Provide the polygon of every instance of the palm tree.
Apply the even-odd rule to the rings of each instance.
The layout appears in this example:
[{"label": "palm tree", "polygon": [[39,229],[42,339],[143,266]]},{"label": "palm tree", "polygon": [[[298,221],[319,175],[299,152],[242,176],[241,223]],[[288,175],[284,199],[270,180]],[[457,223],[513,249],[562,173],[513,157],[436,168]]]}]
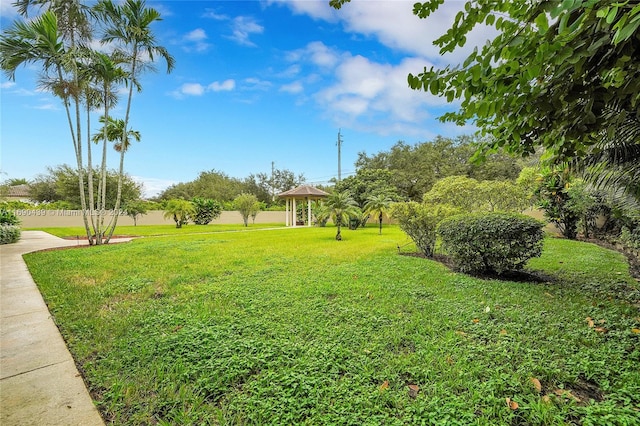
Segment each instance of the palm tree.
[{"label": "palm tree", "polygon": [[[91,241],[91,232],[86,213],[86,202],[84,188],[84,172],[81,143],[80,100],[80,79],[77,71],[76,50],[73,36],[70,45],[66,46],[63,34],[77,35],[73,28],[84,28],[83,19],[72,11],[78,2],[54,2],[58,7],[70,9],[61,28],[57,14],[51,10],[47,10],[39,16],[27,22],[16,21],[0,38],[0,67],[11,80],[15,80],[15,72],[19,66],[34,63],[42,63],[41,86],[46,87],[63,100],[76,158],[79,177],[78,181],[81,205],[87,238]],[[75,129],[71,113],[71,101],[75,103]],[[30,1],[22,1],[28,5]],[[39,4],[47,2],[33,2]],[[73,19],[77,20],[75,25]]]},{"label": "palm tree", "polygon": [[[165,48],[156,44],[155,37],[149,26],[155,21],[161,20],[160,13],[152,8],[147,8],[144,0],[127,0],[121,4],[116,4],[111,0],[102,0],[94,6],[94,11],[105,24],[105,31],[102,39],[102,43],[115,43],[126,49],[129,60],[128,78],[130,83],[125,116],[124,121],[122,141],[128,140],[126,134],[129,123],[131,104],[133,93],[134,83],[139,73],[146,65],[139,57],[146,54],[151,62],[156,55],[164,58],[167,64],[167,72],[171,71],[174,65],[174,59]],[[121,199],[124,170],[124,155],[126,151],[126,146],[120,152],[119,178],[116,199],[116,214],[107,241],[113,233],[117,222]]]},{"label": "palm tree", "polygon": [[[93,51],[86,51],[86,58],[81,64],[81,72],[85,78],[96,86],[87,85],[85,100],[87,108],[103,106],[104,110],[103,117],[109,117],[109,108],[118,102],[115,92],[115,85],[124,83],[127,76],[125,72],[118,64],[122,62],[123,58],[118,52],[111,55]],[[97,245],[102,243],[104,232],[104,214],[106,206],[107,148],[107,140],[114,140],[107,135],[108,127],[103,125],[103,142],[98,195],[98,202],[94,204],[93,195],[93,184],[89,182],[89,193],[91,209],[96,206],[96,218],[93,224]],[[88,141],[87,155],[88,167],[92,171],[90,141]],[[91,101],[90,94],[97,94],[98,99]],[[95,135],[92,140],[97,143]],[[88,176],[91,180],[92,173]]]},{"label": "palm tree", "polygon": [[602,135],[599,143],[595,145],[591,152],[582,158],[576,159],[571,165],[585,181],[591,184],[597,189],[602,190],[610,194],[616,203],[631,209],[640,209],[640,120],[636,114],[630,112],[615,102],[605,107],[607,118],[616,117],[618,122],[616,126],[609,129]]},{"label": "palm tree", "polygon": [[337,228],[337,233],[335,239],[339,241],[342,240],[341,233],[341,226],[345,216],[349,217],[350,215],[354,214],[358,206],[356,202],[351,195],[349,191],[344,191],[342,192],[334,192],[329,195],[326,200],[326,204],[334,217]]},{"label": "palm tree", "polygon": [[383,220],[383,216],[388,216],[388,211],[392,202],[391,198],[383,193],[378,195],[373,195],[368,197],[366,203],[364,207],[365,212],[373,214],[378,216],[379,224],[379,233],[381,236]]},{"label": "palm tree", "polygon": [[176,228],[181,228],[183,224],[187,224],[190,218],[194,216],[196,211],[192,203],[186,200],[180,199],[173,199],[168,201],[167,205],[165,207],[164,218],[167,219],[172,218],[176,224]]}]

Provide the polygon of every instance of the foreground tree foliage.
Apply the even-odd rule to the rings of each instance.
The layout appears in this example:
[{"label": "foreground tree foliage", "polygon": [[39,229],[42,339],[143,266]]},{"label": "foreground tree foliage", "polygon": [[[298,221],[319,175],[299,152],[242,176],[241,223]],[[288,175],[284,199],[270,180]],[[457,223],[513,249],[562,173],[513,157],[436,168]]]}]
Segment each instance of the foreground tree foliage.
[{"label": "foreground tree foliage", "polygon": [[247,227],[248,225],[248,220],[250,216],[254,218],[260,210],[261,205],[256,196],[252,194],[242,193],[236,197],[233,201],[233,205],[235,209],[239,211],[243,219],[244,226]]},{"label": "foreground tree foliage", "polygon": [[[576,168],[585,172],[585,178],[602,189],[612,185],[637,208],[640,197],[640,81],[640,5],[637,1],[583,0],[553,1],[497,0],[491,2],[467,1],[456,16],[453,25],[439,38],[433,42],[443,54],[465,46],[470,31],[480,25],[493,26],[498,33],[495,38],[475,48],[461,64],[452,64],[440,69],[433,67],[407,77],[410,88],[446,97],[449,102],[460,101],[460,110],[442,115],[441,120],[462,124],[473,121],[487,137],[476,158],[482,158],[499,148],[523,156],[533,154],[537,147],[543,147],[554,162],[573,161]],[[413,13],[421,19],[429,19],[445,0],[431,0],[414,4]],[[350,0],[331,0],[331,6],[339,8]]]}]

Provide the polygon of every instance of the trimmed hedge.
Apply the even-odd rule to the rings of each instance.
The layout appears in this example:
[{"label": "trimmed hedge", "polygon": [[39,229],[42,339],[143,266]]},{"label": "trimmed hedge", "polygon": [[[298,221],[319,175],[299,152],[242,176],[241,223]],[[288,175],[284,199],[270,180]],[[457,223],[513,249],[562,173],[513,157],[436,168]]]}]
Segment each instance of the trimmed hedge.
[{"label": "trimmed hedge", "polygon": [[8,225],[2,224],[0,227],[0,244],[8,244],[17,242],[20,238],[21,232],[18,226],[12,225]]},{"label": "trimmed hedge", "polygon": [[521,270],[529,259],[541,255],[544,235],[542,222],[524,215],[512,213],[479,213],[454,216],[443,220],[438,226],[438,233],[442,241],[442,247],[452,258],[457,267],[461,272],[474,274],[491,273],[501,274],[505,272]]}]

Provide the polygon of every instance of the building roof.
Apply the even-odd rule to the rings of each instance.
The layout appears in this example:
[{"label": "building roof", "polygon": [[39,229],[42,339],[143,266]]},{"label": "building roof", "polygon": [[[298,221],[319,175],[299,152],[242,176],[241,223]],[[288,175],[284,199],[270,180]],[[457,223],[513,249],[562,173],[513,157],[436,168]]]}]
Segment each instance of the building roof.
[{"label": "building roof", "polygon": [[312,186],[308,185],[302,185],[277,195],[282,198],[305,197],[312,197],[323,198],[328,196],[328,193]]},{"label": "building roof", "polygon": [[30,193],[29,186],[25,184],[20,184],[22,185],[9,186],[7,189],[7,197],[12,197],[16,198],[21,197],[29,197]]}]

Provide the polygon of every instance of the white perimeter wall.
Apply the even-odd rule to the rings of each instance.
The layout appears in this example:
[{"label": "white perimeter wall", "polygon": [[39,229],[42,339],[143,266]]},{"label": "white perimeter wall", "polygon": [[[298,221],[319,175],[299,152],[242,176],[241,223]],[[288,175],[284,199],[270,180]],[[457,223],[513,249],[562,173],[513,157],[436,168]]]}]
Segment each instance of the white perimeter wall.
[{"label": "white perimeter wall", "polygon": [[[83,222],[82,215],[80,210],[13,210],[21,221],[20,227],[25,228],[52,227],[84,227]],[[158,225],[169,224],[173,225],[176,223],[171,219],[164,219],[163,215],[164,211],[151,211],[137,218],[137,225]],[[255,224],[276,223],[285,223],[285,211],[260,211],[256,217]],[[242,215],[236,211],[223,211],[219,218],[211,222],[213,224],[243,224]],[[122,214],[118,219],[118,225],[134,225],[133,219]],[[111,217],[109,211],[107,214],[107,222]],[[252,224],[252,220],[250,216],[248,224]]]}]

